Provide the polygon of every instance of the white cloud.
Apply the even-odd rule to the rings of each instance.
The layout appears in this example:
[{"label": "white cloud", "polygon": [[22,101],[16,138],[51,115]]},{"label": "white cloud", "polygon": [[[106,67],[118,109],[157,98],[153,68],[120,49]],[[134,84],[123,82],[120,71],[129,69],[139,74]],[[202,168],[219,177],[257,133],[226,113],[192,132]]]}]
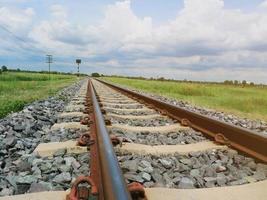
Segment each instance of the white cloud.
[{"label": "white cloud", "polygon": [[[105,12],[105,18],[96,26],[89,26],[83,30],[84,35],[81,35],[80,31],[76,31],[77,36],[81,36],[91,38],[88,43],[83,43],[96,54],[110,53],[110,52],[126,54],[139,55],[145,53],[150,55],[169,56],[181,56],[212,55],[227,51],[242,50],[264,48],[267,44],[264,39],[267,35],[266,19],[267,15],[255,13],[251,14],[245,14],[238,10],[226,10],[222,0],[210,0],[204,3],[197,0],[185,0],[185,8],[179,12],[177,18],[161,26],[156,27],[152,25],[152,19],[148,17],[142,19],[137,17],[131,9],[129,1],[118,2],[108,7]],[[75,28],[70,26],[70,29]]]},{"label": "white cloud", "polygon": [[59,4],[55,4],[50,7],[51,13],[54,17],[59,18],[65,19],[67,16],[67,9],[63,6]]},{"label": "white cloud", "polygon": [[[65,5],[55,4],[50,7],[50,20],[46,19],[39,22],[28,32],[30,38],[34,40],[39,47],[52,53],[67,57],[71,55],[80,57],[90,58],[91,61],[85,64],[103,67],[111,66],[119,72],[125,72],[131,74],[136,74],[144,69],[148,76],[159,72],[163,75],[170,77],[179,74],[180,79],[183,74],[188,79],[202,79],[208,79],[208,74],[213,75],[210,79],[222,75],[217,79],[226,79],[229,74],[239,74],[245,77],[266,82],[262,77],[261,71],[266,72],[267,60],[267,13],[257,11],[246,13],[241,10],[225,9],[223,0],[184,0],[184,8],[177,12],[177,17],[161,25],[154,25],[151,17],[140,18],[132,11],[130,1],[119,1],[106,7],[104,14],[104,18],[95,25],[82,26],[70,20],[71,16],[70,8]],[[20,30],[30,25],[35,12],[31,9],[19,10],[16,14],[10,15],[10,9],[4,6],[0,11],[0,24],[5,24],[13,29]],[[258,6],[262,8],[267,8],[267,0]],[[8,15],[7,20],[2,16]]]},{"label": "white cloud", "polygon": [[267,9],[267,0],[263,1],[260,5],[260,8]]},{"label": "white cloud", "polygon": [[1,25],[7,28],[11,31],[16,31],[20,32],[23,31],[28,30],[30,25],[31,25],[35,12],[32,8],[20,9],[4,7],[0,7],[0,25]]}]

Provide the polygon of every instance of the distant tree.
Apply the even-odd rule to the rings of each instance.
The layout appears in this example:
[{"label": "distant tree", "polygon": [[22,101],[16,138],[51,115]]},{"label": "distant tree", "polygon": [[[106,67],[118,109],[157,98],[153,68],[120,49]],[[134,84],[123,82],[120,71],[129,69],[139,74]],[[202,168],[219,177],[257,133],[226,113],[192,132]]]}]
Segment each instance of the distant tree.
[{"label": "distant tree", "polygon": [[243,80],[242,82],[242,86],[246,86],[247,83],[246,80]]},{"label": "distant tree", "polygon": [[166,79],[163,77],[158,78],[159,81],[164,81]]},{"label": "distant tree", "polygon": [[94,77],[100,77],[99,73],[92,73],[91,76]]},{"label": "distant tree", "polygon": [[3,72],[4,72],[8,70],[6,66],[5,65],[1,67],[3,68],[1,68]]},{"label": "distant tree", "polygon": [[238,80],[234,80],[234,85],[238,85],[239,84]]},{"label": "distant tree", "polygon": [[20,72],[21,71],[18,67],[16,71]]},{"label": "distant tree", "polygon": [[249,85],[251,86],[253,86],[256,85],[252,82],[251,81]]},{"label": "distant tree", "polygon": [[2,74],[2,70],[0,68],[0,74]]},{"label": "distant tree", "polygon": [[226,80],[225,79],[224,84],[229,85],[231,85],[235,83],[231,80]]}]

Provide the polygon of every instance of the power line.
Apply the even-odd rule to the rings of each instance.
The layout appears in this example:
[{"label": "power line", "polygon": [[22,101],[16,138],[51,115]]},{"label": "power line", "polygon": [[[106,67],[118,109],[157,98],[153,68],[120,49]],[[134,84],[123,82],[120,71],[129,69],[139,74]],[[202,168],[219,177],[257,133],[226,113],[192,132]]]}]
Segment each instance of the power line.
[{"label": "power line", "polygon": [[[24,39],[18,36],[7,28],[0,24],[0,28],[11,35],[14,38],[19,41],[28,46],[28,48],[30,48],[31,51],[35,53],[37,52],[35,51],[41,52],[39,53],[44,53],[44,51],[40,49],[38,49],[35,47],[29,44],[29,41],[27,41]],[[29,49],[28,49],[23,46],[22,46],[19,44],[18,44],[21,48],[28,51]]]}]

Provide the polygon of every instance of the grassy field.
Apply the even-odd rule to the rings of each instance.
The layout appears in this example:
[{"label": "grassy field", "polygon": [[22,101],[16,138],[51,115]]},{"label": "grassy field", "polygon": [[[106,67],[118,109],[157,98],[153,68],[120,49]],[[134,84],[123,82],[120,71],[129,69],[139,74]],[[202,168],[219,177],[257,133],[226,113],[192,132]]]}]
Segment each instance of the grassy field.
[{"label": "grassy field", "polygon": [[0,118],[2,118],[12,111],[18,111],[22,109],[24,105],[35,100],[44,98],[50,95],[54,94],[59,90],[68,85],[74,82],[77,78],[71,75],[50,74],[51,79],[49,82],[49,75],[47,74],[32,73],[12,72],[5,72],[0,75]]},{"label": "grassy field", "polygon": [[122,78],[108,77],[104,77],[103,79],[126,86],[155,94],[173,98],[186,101],[194,105],[201,106],[218,110],[218,111],[222,111],[237,115],[241,117],[247,117],[253,119],[259,119],[267,121],[267,88],[259,88],[254,86],[250,86],[244,87],[240,86],[217,84],[211,84],[189,83],[182,83],[166,81],[146,80],[142,80]]}]

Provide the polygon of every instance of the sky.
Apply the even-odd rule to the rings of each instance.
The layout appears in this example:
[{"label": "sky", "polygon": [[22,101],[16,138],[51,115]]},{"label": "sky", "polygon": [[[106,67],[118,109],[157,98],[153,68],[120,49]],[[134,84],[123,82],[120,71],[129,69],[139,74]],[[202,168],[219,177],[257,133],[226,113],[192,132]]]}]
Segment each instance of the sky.
[{"label": "sky", "polygon": [[267,84],[267,0],[152,0],[127,0],[123,1],[109,0],[59,0],[55,1],[49,0],[0,0],[0,65],[5,65],[11,68],[17,68],[31,70],[47,70],[48,66],[45,62],[45,54],[53,54],[52,70],[68,72],[74,72],[78,69],[75,64],[76,57],[83,59],[79,70],[84,73],[98,72],[109,75],[113,74],[120,75],[154,77],[207,81],[244,80]]}]

